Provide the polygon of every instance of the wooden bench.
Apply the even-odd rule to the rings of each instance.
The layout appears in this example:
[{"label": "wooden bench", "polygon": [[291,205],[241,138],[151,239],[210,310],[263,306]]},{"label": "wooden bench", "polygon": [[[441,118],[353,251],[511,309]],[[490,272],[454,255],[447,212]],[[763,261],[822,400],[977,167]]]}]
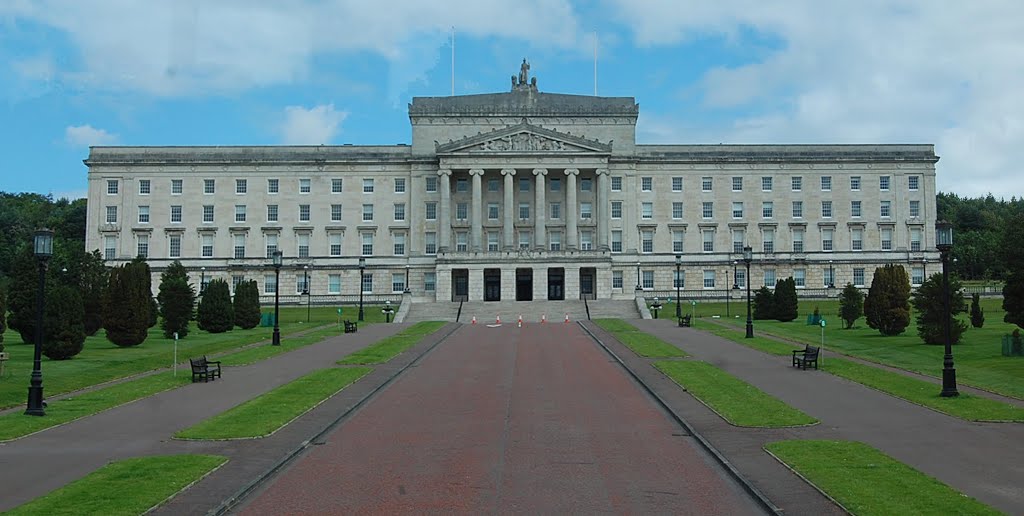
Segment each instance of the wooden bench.
[{"label": "wooden bench", "polygon": [[818,360],[820,348],[819,347],[807,345],[804,350],[792,350],[792,365],[795,367],[806,370],[808,367],[813,365],[814,369],[818,369]]},{"label": "wooden bench", "polygon": [[691,321],[691,315],[686,315],[679,318],[678,325],[681,327],[690,327],[692,326]]},{"label": "wooden bench", "polygon": [[344,320],[344,333],[353,333],[357,332],[357,323],[349,320]]},{"label": "wooden bench", "polygon": [[205,382],[221,377],[221,361],[209,361],[205,355],[197,359],[190,358],[190,362],[192,371],[192,382],[202,381]]}]

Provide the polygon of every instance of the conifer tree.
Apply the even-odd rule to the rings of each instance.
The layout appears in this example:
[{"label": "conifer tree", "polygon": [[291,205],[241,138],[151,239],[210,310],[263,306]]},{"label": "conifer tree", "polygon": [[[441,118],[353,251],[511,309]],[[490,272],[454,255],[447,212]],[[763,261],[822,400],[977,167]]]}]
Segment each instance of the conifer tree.
[{"label": "conifer tree", "polygon": [[891,336],[903,333],[910,322],[910,283],[905,269],[900,265],[890,265],[876,268],[868,295],[864,303],[864,311],[869,327],[879,330],[882,335]]},{"label": "conifer tree", "polygon": [[0,292],[0,352],[4,351],[4,345],[3,341],[6,328],[7,302],[6,304],[6,292]]},{"label": "conifer tree", "polygon": [[234,321],[235,325],[243,329],[250,329],[255,327],[260,323],[261,315],[261,309],[259,299],[259,294],[257,282],[253,280],[240,282],[236,287],[233,305],[234,313]]},{"label": "conifer tree", "polygon": [[232,303],[228,284],[224,280],[214,279],[208,283],[199,305],[197,319],[199,328],[210,333],[221,333],[231,330],[234,325],[234,319]]},{"label": "conifer tree", "polygon": [[17,254],[12,267],[7,301],[9,313],[7,324],[13,330],[18,332],[23,342],[27,344],[35,343],[36,311],[39,272],[38,267],[38,261],[33,254],[30,246],[24,244]]},{"label": "conifer tree", "polygon": [[844,323],[845,329],[851,329],[856,321],[863,313],[864,297],[860,290],[850,283],[847,283],[841,294],[840,303],[840,316]]},{"label": "conifer tree", "polygon": [[966,323],[955,316],[967,310],[960,282],[954,277],[950,277],[949,281],[950,303],[950,311],[946,312],[945,301],[945,291],[942,273],[934,273],[921,284],[913,295],[913,304],[917,321],[918,334],[926,344],[939,345],[945,345],[945,325],[948,320],[950,324],[950,338],[951,344],[957,344],[967,327]]},{"label": "conifer tree", "polygon": [[1024,270],[1018,270],[1011,273],[1004,285],[1002,306],[1005,311],[1004,322],[1015,324],[1020,328],[1024,328]]},{"label": "conifer tree", "polygon": [[176,332],[179,338],[185,338],[189,330],[189,323],[192,318],[195,307],[195,290],[188,282],[188,272],[179,262],[175,260],[161,275],[158,298],[162,319],[161,328],[165,337],[171,339]]},{"label": "conifer tree", "polygon": [[787,278],[777,281],[774,296],[774,318],[781,322],[788,322],[794,320],[798,317],[798,299],[795,281],[791,276]]},{"label": "conifer tree", "polygon": [[63,360],[68,359],[80,353],[83,349],[86,336],[84,326],[84,307],[83,302],[76,286],[65,285],[60,282],[54,282],[47,289],[44,313],[44,333],[42,347],[42,353],[52,360]]},{"label": "conifer tree", "polygon": [[754,300],[753,313],[752,317],[756,320],[774,319],[774,294],[765,286],[763,286],[755,292]]},{"label": "conifer tree", "polygon": [[982,328],[984,324],[984,314],[982,309],[980,306],[980,296],[977,292],[972,295],[972,301],[970,309],[970,313],[971,325],[976,328]]},{"label": "conifer tree", "polygon": [[109,274],[108,283],[103,296],[103,321],[107,339],[116,345],[123,347],[135,346],[142,343],[146,338],[152,311],[149,269],[144,262],[134,261],[112,269]]}]

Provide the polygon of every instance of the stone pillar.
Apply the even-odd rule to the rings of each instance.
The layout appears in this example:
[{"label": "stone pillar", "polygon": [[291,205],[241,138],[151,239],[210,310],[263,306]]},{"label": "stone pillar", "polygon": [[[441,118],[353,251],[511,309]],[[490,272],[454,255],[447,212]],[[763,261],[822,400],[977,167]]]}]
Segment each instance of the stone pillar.
[{"label": "stone pillar", "polygon": [[502,169],[501,172],[504,177],[504,191],[503,189],[504,201],[503,236],[503,241],[505,250],[512,250],[516,247],[514,230],[515,210],[516,208],[514,200],[514,177],[516,173],[516,169]]},{"label": "stone pillar", "polygon": [[484,173],[484,169],[471,169],[469,172],[471,176],[472,185],[471,220],[471,233],[470,238],[473,252],[480,252],[482,249],[482,241],[483,237],[482,232],[482,176]]},{"label": "stone pillar", "polygon": [[439,169],[438,174],[440,179],[440,183],[439,187],[441,196],[440,201],[440,213],[438,214],[439,242],[439,252],[446,252],[449,250],[451,241],[451,199],[450,177],[453,172],[449,169]]},{"label": "stone pillar", "polygon": [[609,231],[608,222],[610,218],[610,202],[609,198],[610,190],[610,184],[609,169],[596,169],[597,179],[597,201],[593,215],[597,221],[597,241],[598,249],[605,252],[609,251]]},{"label": "stone pillar", "polygon": [[539,249],[546,249],[546,194],[545,177],[548,169],[538,168],[532,171],[536,177],[535,186],[535,229],[535,247]]},{"label": "stone pillar", "polygon": [[566,204],[565,208],[566,232],[566,248],[569,250],[577,250],[578,246],[577,242],[578,238],[577,219],[578,210],[577,193],[577,185],[576,178],[579,173],[579,169],[565,169],[564,173],[567,175],[566,188]]}]

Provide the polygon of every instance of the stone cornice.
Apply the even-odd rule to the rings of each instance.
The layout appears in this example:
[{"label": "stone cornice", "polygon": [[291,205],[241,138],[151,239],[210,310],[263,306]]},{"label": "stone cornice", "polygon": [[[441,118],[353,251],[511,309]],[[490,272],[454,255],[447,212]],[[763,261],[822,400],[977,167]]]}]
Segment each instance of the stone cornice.
[{"label": "stone cornice", "polygon": [[848,162],[921,162],[936,163],[940,158],[934,154],[934,146],[930,144],[830,145],[637,145],[634,159],[639,163],[664,163],[668,162],[701,164],[750,163],[823,163]]}]

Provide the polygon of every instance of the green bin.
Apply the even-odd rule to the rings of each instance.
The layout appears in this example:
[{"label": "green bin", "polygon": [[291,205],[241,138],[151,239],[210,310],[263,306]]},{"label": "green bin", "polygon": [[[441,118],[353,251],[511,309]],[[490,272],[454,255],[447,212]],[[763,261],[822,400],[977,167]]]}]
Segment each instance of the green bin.
[{"label": "green bin", "polygon": [[261,313],[261,320],[260,327],[273,327],[275,322],[274,317],[274,313]]}]

